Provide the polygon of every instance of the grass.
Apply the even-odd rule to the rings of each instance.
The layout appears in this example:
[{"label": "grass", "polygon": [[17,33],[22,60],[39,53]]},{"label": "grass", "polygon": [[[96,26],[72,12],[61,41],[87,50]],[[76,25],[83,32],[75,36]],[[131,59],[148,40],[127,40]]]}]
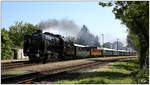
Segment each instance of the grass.
[{"label": "grass", "polygon": [[[138,67],[138,65],[139,63],[137,58],[133,58],[135,59],[121,61],[112,63],[108,64],[110,65],[105,66],[102,68],[96,69],[89,72],[83,73],[77,73],[65,75],[67,77],[62,80],[60,80],[54,83],[58,84],[134,84],[136,83],[134,77],[136,77],[132,75],[133,73],[133,72],[137,71]],[[72,77],[69,77],[70,76]]]},{"label": "grass", "polygon": [[15,75],[23,74],[29,71],[25,71],[19,70],[17,71],[15,71],[5,72],[0,75],[4,76],[8,76]]}]

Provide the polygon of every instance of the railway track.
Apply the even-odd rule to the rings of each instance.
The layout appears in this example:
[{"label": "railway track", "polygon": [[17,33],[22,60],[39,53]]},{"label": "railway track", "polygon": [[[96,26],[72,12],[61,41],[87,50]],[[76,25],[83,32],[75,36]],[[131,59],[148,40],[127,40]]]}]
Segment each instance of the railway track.
[{"label": "railway track", "polygon": [[6,70],[10,70],[10,69],[22,67],[26,66],[35,65],[31,63],[30,63],[27,61],[17,61],[15,62],[11,62],[3,63],[1,64],[1,68],[2,72]]},{"label": "railway track", "polygon": [[[42,63],[31,63],[28,61],[16,61],[14,62],[10,62],[2,63],[1,66],[1,71],[4,72],[8,70],[15,69],[13,68],[26,67],[27,66],[38,65]],[[63,61],[54,61],[56,62],[52,61],[50,62],[46,62],[48,63],[52,63],[61,62],[65,62]]]},{"label": "railway track", "polygon": [[66,72],[72,72],[85,68],[93,66],[100,64],[104,64],[115,61],[126,59],[127,58],[117,58],[119,59],[114,58],[116,59],[112,59],[97,61],[84,64],[81,64],[73,66],[63,67],[64,68],[51,69],[38,72],[36,72],[25,74],[20,75],[16,76],[6,77],[2,78],[4,77],[1,78],[2,84],[31,84],[35,82],[33,81],[39,81],[49,76],[49,77],[51,76],[52,78],[52,75],[60,74]]},{"label": "railway track", "polygon": [[[4,71],[16,68],[29,66],[43,64],[41,63],[31,63],[28,61],[18,61],[14,62],[10,62],[4,63],[1,64],[1,69],[3,73]],[[50,63],[55,63],[53,62],[47,62]],[[55,61],[58,62],[62,62],[60,61]]]},{"label": "railway track", "polygon": [[[17,61],[13,62],[9,62],[3,63],[1,65],[1,71],[4,72],[7,70],[13,69],[16,68],[29,66],[41,64],[42,63],[31,63],[28,61]],[[63,62],[65,61],[59,61],[51,62],[53,61],[47,63],[50,63]],[[102,59],[101,61],[103,61]],[[108,60],[109,60],[109,59],[108,58]]]}]

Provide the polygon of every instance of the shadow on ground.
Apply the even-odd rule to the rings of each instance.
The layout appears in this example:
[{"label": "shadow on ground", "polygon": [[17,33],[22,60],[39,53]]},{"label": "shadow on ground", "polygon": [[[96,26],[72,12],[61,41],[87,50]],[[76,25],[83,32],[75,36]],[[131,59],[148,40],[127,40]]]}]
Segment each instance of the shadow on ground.
[{"label": "shadow on ground", "polygon": [[[107,79],[113,80],[113,79],[117,80],[118,79],[122,79],[126,77],[129,77],[130,75],[117,72],[88,72],[84,73],[64,73],[60,75],[58,75],[51,77],[49,75],[48,79],[47,79],[43,81],[51,82],[55,82],[63,80],[67,80],[71,81],[74,80],[78,80],[76,81],[83,79],[89,78],[93,79],[91,78],[101,77],[101,78],[105,77]],[[84,83],[85,84],[106,84],[110,82],[106,82],[102,80],[94,80],[96,81],[92,80],[86,80],[88,81],[84,81],[82,82],[81,80],[80,84]]]},{"label": "shadow on ground", "polygon": [[[54,83],[58,81],[64,81],[62,80],[73,81],[79,81],[78,83],[83,84],[111,84],[110,82],[112,82],[114,81],[112,80],[118,80],[117,83],[120,80],[126,79],[127,83],[129,83],[132,80],[130,79],[129,79],[130,81],[128,82],[128,78],[130,77],[131,78],[132,74],[128,74],[121,72],[102,71],[100,72],[86,72],[82,73],[82,72],[69,73],[65,72],[60,75],[50,76],[46,79],[43,81],[50,82],[54,82]],[[133,70],[137,69],[137,66],[125,64],[117,64],[115,65],[111,65],[115,68],[123,69],[131,71],[135,71]],[[124,61],[120,61],[124,63],[125,62],[129,62],[129,64],[137,64],[139,63],[133,60],[126,60]],[[81,81],[79,80],[83,80],[81,79],[88,79],[90,80]],[[103,78],[107,79],[107,81],[103,80],[102,78]],[[102,61],[98,61],[98,60],[95,62],[100,62]],[[96,78],[100,78],[102,79],[94,79]],[[126,82],[124,82],[125,83],[126,85]],[[109,79],[110,81],[109,83]]]},{"label": "shadow on ground", "polygon": [[[122,61],[121,62],[120,64],[112,65],[114,67],[120,69],[125,69],[126,70],[133,71],[139,68],[138,67],[139,62],[134,60],[129,60],[131,59]],[[126,63],[127,64],[122,64],[122,63]]]},{"label": "shadow on ground", "polygon": [[[76,72],[72,73],[64,72],[62,73],[49,76],[45,77],[47,78],[42,78],[42,80],[42,81],[56,83],[58,81],[68,80],[69,81],[79,81],[76,83],[85,84],[110,84],[114,81],[112,80],[124,80],[124,78],[128,78],[132,76],[132,74],[128,74],[118,71],[120,72],[116,71],[118,72],[112,71],[114,72],[108,71],[103,71],[99,72]],[[137,69],[136,65],[135,67],[134,64],[137,64],[138,64],[138,62],[133,60],[126,60],[124,61],[120,61],[124,63],[124,62],[128,62],[129,64],[129,66],[128,64],[118,64],[112,65],[113,67],[118,69],[119,68],[132,71],[135,69]],[[15,76],[13,75],[5,75],[5,77],[8,76]],[[103,62],[101,61],[95,60],[97,61],[95,62]],[[40,82],[41,80],[37,80],[36,82]],[[87,79],[88,80],[83,80],[83,79]],[[127,84],[126,82],[123,83]],[[130,65],[131,64],[132,64],[134,65]],[[44,74],[39,74],[42,75]],[[103,79],[105,78],[106,80]],[[4,77],[3,75],[2,77]]]},{"label": "shadow on ground", "polygon": [[[81,73],[83,72],[69,73],[65,72],[60,75],[50,76],[46,78],[48,79],[44,79],[44,81],[49,82],[54,82],[54,83],[56,82],[65,80],[70,81],[79,81],[78,83],[83,84],[112,84],[109,82],[113,82],[113,80],[116,80],[118,82],[120,80],[124,80],[124,78],[127,82],[128,83],[130,82],[130,84],[132,80],[127,78],[131,77],[130,78],[132,77],[133,79],[132,74],[128,74],[121,72],[117,72],[117,71],[115,72],[111,71],[113,72],[109,71],[102,71],[100,72],[89,72]],[[132,59],[121,61],[119,62],[126,63],[130,63],[128,64],[118,64],[112,65],[114,69],[115,68],[120,69],[124,69],[129,71],[133,71],[139,67],[136,66],[134,66],[140,63],[135,60]],[[93,60],[92,61],[99,62],[103,62],[105,61],[99,60]],[[88,79],[84,81],[82,81],[80,80],[84,80],[82,79]],[[106,82],[103,78],[107,79],[107,80]],[[126,82],[122,82],[125,83],[126,85]],[[100,78],[102,79],[97,79]],[[129,79],[129,82],[128,81]]]}]

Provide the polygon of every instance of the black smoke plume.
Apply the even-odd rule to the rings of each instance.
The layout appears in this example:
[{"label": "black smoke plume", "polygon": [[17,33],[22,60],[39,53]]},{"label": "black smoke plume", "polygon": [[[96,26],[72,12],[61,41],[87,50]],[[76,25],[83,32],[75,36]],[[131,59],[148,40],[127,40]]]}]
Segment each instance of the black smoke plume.
[{"label": "black smoke plume", "polygon": [[[50,19],[46,21],[41,21],[39,24],[39,28],[44,31],[45,30],[47,31],[48,30],[50,31],[51,29],[56,30],[63,33],[68,34],[73,38],[70,39],[76,41],[77,44],[79,44],[93,46],[99,46],[98,36],[95,36],[89,32],[86,26],[84,24],[83,27],[81,29],[71,20],[66,19],[60,20],[52,19]],[[59,34],[61,34],[60,32]]]},{"label": "black smoke plume", "polygon": [[41,21],[39,24],[39,28],[43,30],[54,29],[54,30],[58,30],[60,32],[67,33],[73,36],[77,36],[76,35],[79,31],[80,30],[78,26],[71,20],[66,19],[58,20],[54,19],[50,19],[46,21]]}]

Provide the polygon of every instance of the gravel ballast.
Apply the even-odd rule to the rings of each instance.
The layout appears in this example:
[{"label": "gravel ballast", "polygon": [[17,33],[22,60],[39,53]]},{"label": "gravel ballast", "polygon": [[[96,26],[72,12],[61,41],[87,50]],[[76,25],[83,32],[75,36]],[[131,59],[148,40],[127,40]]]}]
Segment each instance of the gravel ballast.
[{"label": "gravel ballast", "polygon": [[[122,57],[102,57],[98,58],[90,58],[84,59],[74,60],[70,60],[66,61],[56,62],[44,64],[37,65],[24,67],[16,68],[11,71],[19,71],[34,72],[41,72],[42,71],[54,69],[67,67],[70,66],[78,65],[83,64],[90,63],[98,61],[105,60],[110,58],[114,58],[112,59],[117,58],[124,58]],[[126,58],[132,57],[130,56],[126,56]],[[5,71],[4,73],[6,73]]]}]

